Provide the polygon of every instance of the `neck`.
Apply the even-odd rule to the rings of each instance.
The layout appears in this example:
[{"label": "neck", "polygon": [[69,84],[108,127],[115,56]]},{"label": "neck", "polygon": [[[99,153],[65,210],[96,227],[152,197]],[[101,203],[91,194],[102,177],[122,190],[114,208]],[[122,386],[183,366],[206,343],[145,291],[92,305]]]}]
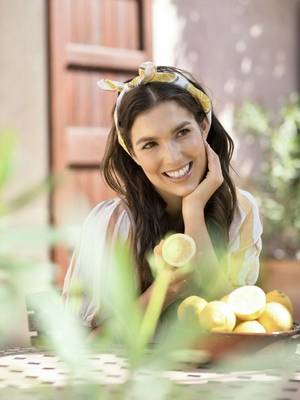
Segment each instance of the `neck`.
[{"label": "neck", "polygon": [[170,216],[177,216],[181,214],[182,206],[182,199],[181,197],[177,197],[175,198],[170,199],[172,200],[167,201],[166,200],[167,204],[166,210],[167,212]]},{"label": "neck", "polygon": [[163,199],[166,203],[167,204],[166,209],[167,214],[171,216],[177,216],[181,214],[182,210],[182,197],[178,196],[171,195],[167,193],[159,191],[158,192]]}]

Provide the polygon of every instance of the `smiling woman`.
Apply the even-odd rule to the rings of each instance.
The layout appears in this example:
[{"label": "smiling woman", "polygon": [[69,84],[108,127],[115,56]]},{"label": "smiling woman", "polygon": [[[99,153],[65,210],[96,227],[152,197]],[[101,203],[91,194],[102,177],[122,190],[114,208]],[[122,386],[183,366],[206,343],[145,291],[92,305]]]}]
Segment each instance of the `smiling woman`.
[{"label": "smiling woman", "polygon": [[157,104],[147,112],[140,115],[135,119],[131,131],[131,138],[133,150],[133,158],[138,165],[142,168],[145,174],[156,190],[167,203],[167,212],[172,213],[180,212],[182,199],[196,188],[204,176],[207,165],[204,140],[206,139],[205,125],[202,121],[203,130],[202,131],[193,114],[187,109],[182,107],[175,101],[168,101]]},{"label": "smiling woman", "polygon": [[[113,249],[115,241],[120,238],[131,246],[135,260],[141,304],[146,305],[151,294],[153,278],[146,257],[170,231],[186,233],[194,239],[197,247],[197,268],[207,284],[222,283],[218,288],[218,295],[227,292],[234,286],[255,284],[258,275],[262,228],[256,203],[251,194],[235,187],[230,175],[230,162],[234,147],[233,141],[213,113],[211,102],[201,85],[188,73],[177,68],[161,66],[156,68],[150,61],[141,65],[138,76],[125,83],[106,80],[99,81],[100,88],[120,92],[113,112],[114,122],[109,135],[104,161],[104,177],[109,186],[118,194],[118,198],[100,203],[92,210],[83,227],[81,244],[74,254],[65,282],[64,295],[68,299],[73,283],[79,280],[86,290],[83,306],[80,315],[85,324],[92,327],[99,325],[101,318],[101,301],[110,266],[107,248]],[[172,279],[167,293],[166,306],[186,294],[188,277]]]}]

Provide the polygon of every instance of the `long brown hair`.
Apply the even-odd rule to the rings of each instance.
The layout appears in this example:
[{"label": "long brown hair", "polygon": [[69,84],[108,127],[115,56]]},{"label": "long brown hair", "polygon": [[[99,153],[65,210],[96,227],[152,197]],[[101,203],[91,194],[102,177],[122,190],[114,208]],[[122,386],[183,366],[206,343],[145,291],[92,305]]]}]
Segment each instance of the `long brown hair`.
[{"label": "long brown hair", "polygon": [[[170,231],[184,232],[183,220],[174,221],[167,215],[165,202],[155,189],[144,173],[142,169],[118,143],[116,130],[114,122],[108,138],[103,164],[103,173],[107,184],[123,198],[134,221],[133,240],[133,250],[139,273],[141,291],[143,292],[152,282],[153,278],[146,259],[147,255],[161,239]],[[212,112],[212,121],[207,141],[219,157],[221,165],[224,181],[207,203],[204,211],[205,219],[211,239],[219,258],[228,245],[228,233],[236,205],[236,193],[234,184],[229,174],[230,162],[234,148],[234,142]],[[131,129],[137,116],[164,101],[175,101],[181,106],[192,112],[199,125],[205,117],[205,112],[187,91],[171,83],[157,82],[152,82],[147,84],[138,86],[125,94],[118,110],[119,129],[126,145],[130,152],[133,152],[131,137]],[[156,69],[162,71],[176,72],[183,75],[198,88],[205,92],[201,85],[188,73],[177,68],[161,66]]]}]

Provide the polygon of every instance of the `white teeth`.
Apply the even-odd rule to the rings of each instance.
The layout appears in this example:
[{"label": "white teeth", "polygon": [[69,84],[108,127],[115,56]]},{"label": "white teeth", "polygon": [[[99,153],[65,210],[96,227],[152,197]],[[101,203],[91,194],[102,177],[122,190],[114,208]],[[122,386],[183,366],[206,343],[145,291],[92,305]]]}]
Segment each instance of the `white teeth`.
[{"label": "white teeth", "polygon": [[187,165],[179,170],[172,172],[165,172],[166,175],[172,178],[179,178],[184,176],[188,173],[189,169],[189,164],[187,164]]}]

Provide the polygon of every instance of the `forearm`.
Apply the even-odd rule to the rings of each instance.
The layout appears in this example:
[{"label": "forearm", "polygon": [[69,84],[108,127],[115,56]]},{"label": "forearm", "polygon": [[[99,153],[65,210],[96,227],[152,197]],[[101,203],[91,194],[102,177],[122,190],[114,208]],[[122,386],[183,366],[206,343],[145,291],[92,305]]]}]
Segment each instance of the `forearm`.
[{"label": "forearm", "polygon": [[195,241],[197,249],[194,261],[196,266],[200,269],[197,274],[200,278],[201,282],[201,287],[207,292],[211,293],[212,297],[220,297],[230,292],[233,288],[227,277],[226,266],[219,262],[217,257],[209,234],[207,228],[203,211],[197,214],[193,213],[192,218],[185,220],[185,233],[192,237]]},{"label": "forearm", "polygon": [[[146,291],[139,296],[138,301],[138,302],[143,310],[145,310],[147,307],[152,294],[153,287],[153,283]],[[163,311],[178,298],[178,297],[175,292],[171,291],[173,290],[168,289],[167,291],[163,305],[162,311]]]},{"label": "forearm", "polygon": [[101,326],[95,327],[90,331],[90,333],[88,337],[89,340],[93,340],[102,334],[104,329],[104,325],[99,325]]},{"label": "forearm", "polygon": [[[137,301],[143,311],[145,311],[147,307],[151,297],[153,289],[153,284],[137,298]],[[168,289],[166,295],[163,305],[162,310],[163,311],[179,297],[172,291]],[[93,328],[90,333],[89,337],[90,341],[96,338],[101,335],[104,329],[104,325],[102,323],[101,325]]]}]

